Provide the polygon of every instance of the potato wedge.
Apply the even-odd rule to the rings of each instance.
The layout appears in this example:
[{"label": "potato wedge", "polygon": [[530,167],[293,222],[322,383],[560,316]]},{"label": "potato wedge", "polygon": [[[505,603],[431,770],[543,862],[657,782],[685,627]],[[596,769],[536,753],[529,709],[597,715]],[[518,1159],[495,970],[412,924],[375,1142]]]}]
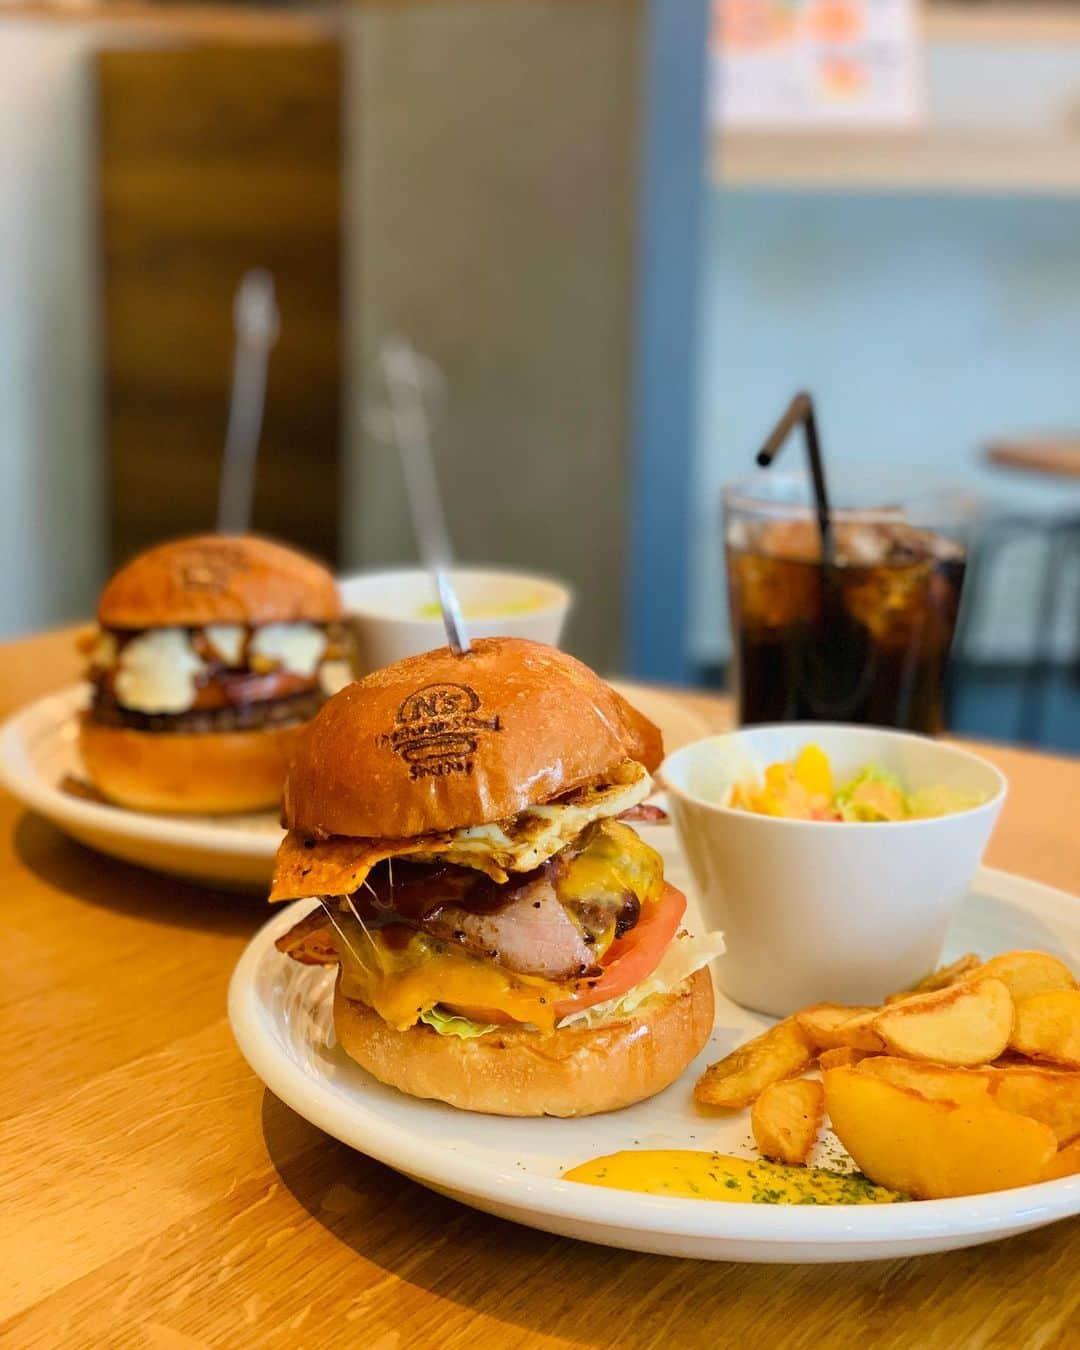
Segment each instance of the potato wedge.
[{"label": "potato wedge", "polygon": [[1066,1066],[1052,1063],[1041,1063],[1035,1064],[1030,1057],[1008,1047],[1004,1053],[993,1061],[983,1067],[988,1070],[993,1069],[1018,1068],[1036,1068],[1043,1073],[1061,1075],[1068,1074],[1075,1071]]},{"label": "potato wedge", "polygon": [[736,1109],[751,1105],[764,1090],[772,1084],[798,1075],[810,1065],[814,1056],[814,1047],[794,1018],[787,1018],[757,1037],[740,1046],[721,1061],[708,1067],[696,1084],[694,1097],[700,1104]]},{"label": "potato wedge", "polygon": [[862,1059],[874,1053],[848,1046],[839,1046],[821,1052],[818,1057],[818,1064],[822,1071],[832,1068],[856,1065]]},{"label": "potato wedge", "polygon": [[881,1010],[873,1009],[838,1025],[833,1034],[839,1039],[841,1045],[875,1054],[884,1052],[887,1048],[884,1041],[875,1028],[875,1021]]},{"label": "potato wedge", "polygon": [[1041,1180],[1060,1179],[1080,1173],[1080,1138],[1060,1149],[1048,1164],[1042,1175]]},{"label": "potato wedge", "polygon": [[1034,1059],[1045,1060],[1080,1070],[1080,989],[1062,990],[1042,992],[1022,1000],[1016,1007],[1015,1025],[1009,1041],[1010,1047]]},{"label": "potato wedge", "polygon": [[864,1058],[859,1064],[859,1070],[917,1092],[928,1099],[949,1101],[959,1104],[972,1104],[991,1100],[991,1081],[981,1070],[933,1064],[925,1061],[884,1056]]},{"label": "potato wedge", "polygon": [[1069,968],[1056,957],[1037,951],[1013,951],[992,958],[980,966],[969,978],[974,981],[990,978],[1000,979],[1007,987],[1016,1003],[1033,995],[1059,989],[1076,989],[1077,982]]},{"label": "potato wedge", "polygon": [[795,1019],[817,1049],[822,1050],[844,1047],[880,1052],[884,1047],[883,1041],[872,1031],[871,1020],[881,1010],[877,1008],[820,1003],[795,1013]]},{"label": "potato wedge", "polygon": [[959,1066],[982,1064],[994,1059],[1006,1048],[1013,1027],[1014,1003],[1006,986],[999,980],[989,978],[975,982],[966,981],[952,985],[941,991],[918,995],[890,1005],[872,1020],[873,1029],[894,1053],[912,1058]]},{"label": "potato wedge", "polygon": [[955,961],[932,972],[917,984],[910,989],[888,995],[884,1001],[887,1004],[905,999],[911,995],[937,991],[961,980],[980,967],[981,961],[977,954],[972,952],[963,955]]},{"label": "potato wedge", "polygon": [[930,1100],[918,1093],[862,1071],[862,1067],[832,1069],[824,1075],[825,1103],[835,1133],[861,1170],[870,1180],[918,1199],[932,1199],[980,1193],[1029,1184],[1041,1179],[1057,1150],[1053,1132],[1043,1123],[1003,1110],[990,1101],[965,1104]]},{"label": "potato wedge", "polygon": [[769,1085],[754,1102],[751,1113],[751,1125],[754,1139],[762,1155],[774,1161],[795,1165],[805,1163],[819,1135],[824,1115],[824,1091],[820,1080],[789,1079]]},{"label": "potato wedge", "polygon": [[1033,1064],[1022,1065],[992,1066],[974,1071],[987,1079],[992,1100],[1004,1109],[1042,1121],[1054,1131],[1060,1145],[1065,1145],[1080,1135],[1080,1072],[1050,1068]]},{"label": "potato wedge", "polygon": [[866,1057],[859,1062],[860,1070],[913,1090],[928,1098],[965,1104],[988,1099],[1003,1109],[1041,1121],[1053,1130],[1060,1147],[1080,1135],[1080,1074],[1031,1064],[962,1068],[893,1057]]}]

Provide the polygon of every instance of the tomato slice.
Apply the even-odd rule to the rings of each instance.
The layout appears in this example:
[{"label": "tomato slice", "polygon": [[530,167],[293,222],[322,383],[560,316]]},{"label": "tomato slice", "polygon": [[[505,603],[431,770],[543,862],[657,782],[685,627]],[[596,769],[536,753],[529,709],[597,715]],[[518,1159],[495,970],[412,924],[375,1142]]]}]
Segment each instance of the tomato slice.
[{"label": "tomato slice", "polygon": [[598,978],[581,981],[567,997],[559,1000],[555,1007],[556,1018],[561,1019],[569,1014],[621,996],[650,975],[656,967],[679,927],[687,905],[685,894],[666,882],[658,903],[644,910],[637,924],[622,937],[614,941],[602,960],[602,973]]},{"label": "tomato slice", "polygon": [[[679,927],[686,909],[686,895],[666,882],[659,900],[644,909],[638,923],[621,938],[614,941],[602,959],[600,976],[562,986],[564,993],[554,1005],[554,1017],[559,1020],[570,1014],[619,997],[652,974]],[[511,1025],[515,1019],[498,1009],[455,1005],[453,1011],[474,1021],[499,1025]]]}]

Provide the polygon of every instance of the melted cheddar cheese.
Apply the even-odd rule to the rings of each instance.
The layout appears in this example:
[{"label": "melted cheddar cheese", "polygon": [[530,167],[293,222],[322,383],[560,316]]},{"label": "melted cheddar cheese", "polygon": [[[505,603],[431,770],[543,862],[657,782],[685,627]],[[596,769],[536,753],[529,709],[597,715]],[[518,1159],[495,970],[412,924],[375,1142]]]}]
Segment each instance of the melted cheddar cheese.
[{"label": "melted cheddar cheese", "polygon": [[538,977],[513,974],[491,961],[479,959],[422,933],[412,933],[406,941],[387,941],[387,930],[371,930],[345,914],[339,918],[339,930],[335,941],[341,962],[341,991],[343,995],[369,1005],[393,1028],[403,1031],[417,1022],[421,1014],[440,1004],[497,1010],[518,1022],[532,1023],[545,1032],[554,1028],[554,1006],[561,987]]},{"label": "melted cheddar cheese", "polygon": [[577,852],[568,849],[566,865],[557,872],[554,889],[563,905],[584,905],[633,894],[641,906],[659,899],[664,887],[663,859],[657,851],[643,841],[631,826],[616,820],[605,820],[594,824],[581,835]]}]

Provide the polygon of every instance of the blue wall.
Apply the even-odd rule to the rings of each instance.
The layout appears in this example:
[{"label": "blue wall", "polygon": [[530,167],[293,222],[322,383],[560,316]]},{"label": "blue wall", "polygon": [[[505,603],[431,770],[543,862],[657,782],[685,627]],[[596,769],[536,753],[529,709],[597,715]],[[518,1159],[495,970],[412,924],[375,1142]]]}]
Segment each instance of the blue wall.
[{"label": "blue wall", "polygon": [[640,677],[686,682],[691,674],[687,645],[690,559],[686,523],[691,501],[696,381],[699,361],[699,285],[706,192],[701,170],[706,158],[706,61],[710,8],[705,0],[648,0],[644,53],[636,299],[628,565],[625,587],[627,621],[626,658],[627,668]]},{"label": "blue wall", "polygon": [[[978,453],[987,439],[1030,431],[1070,429],[1080,435],[1080,199],[968,198],[712,191],[709,202],[703,279],[704,313],[701,412],[694,482],[691,648],[697,659],[723,656],[727,642],[717,506],[719,483],[750,470],[759,441],[796,387],[808,387],[818,399],[825,447],[830,459],[882,459],[935,467],[966,479],[1001,504],[1055,510],[1069,502],[1080,511],[1080,489],[1042,485],[979,466]],[[1002,622],[1023,623],[1025,601],[1002,595]]]}]

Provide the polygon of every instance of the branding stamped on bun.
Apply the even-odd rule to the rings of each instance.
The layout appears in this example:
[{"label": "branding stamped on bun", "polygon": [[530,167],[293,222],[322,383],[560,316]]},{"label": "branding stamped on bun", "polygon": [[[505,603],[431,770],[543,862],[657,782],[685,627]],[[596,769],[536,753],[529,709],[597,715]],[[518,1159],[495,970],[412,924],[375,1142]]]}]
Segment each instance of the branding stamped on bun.
[{"label": "branding stamped on bun", "polygon": [[480,736],[502,730],[498,715],[486,719],[480,713],[481,701],[475,690],[464,684],[443,683],[424,686],[406,697],[398,709],[393,730],[376,737],[376,744],[389,746],[407,766],[410,779],[454,773],[472,774]]}]

